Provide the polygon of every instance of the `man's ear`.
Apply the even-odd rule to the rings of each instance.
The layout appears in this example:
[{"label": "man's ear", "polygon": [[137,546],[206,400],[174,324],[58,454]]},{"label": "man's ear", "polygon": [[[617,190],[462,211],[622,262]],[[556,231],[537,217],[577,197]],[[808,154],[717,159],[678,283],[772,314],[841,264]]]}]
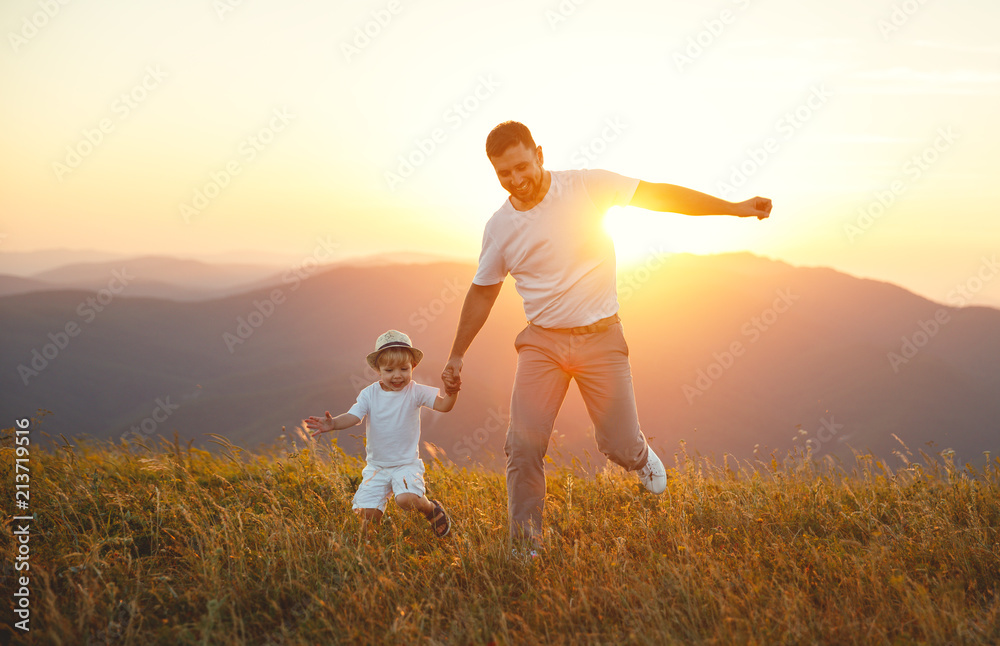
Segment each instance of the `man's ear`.
[{"label": "man's ear", "polygon": [[536,147],[536,154],[537,160],[540,166],[544,164],[544,157],[541,145]]}]

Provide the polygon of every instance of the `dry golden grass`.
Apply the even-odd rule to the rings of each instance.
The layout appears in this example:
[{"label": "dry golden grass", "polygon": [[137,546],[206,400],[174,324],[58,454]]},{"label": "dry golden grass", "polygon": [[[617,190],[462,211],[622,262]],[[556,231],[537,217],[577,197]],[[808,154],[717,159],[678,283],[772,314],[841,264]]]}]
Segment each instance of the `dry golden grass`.
[{"label": "dry golden grass", "polygon": [[[446,505],[455,520],[451,537],[436,540],[423,519],[389,507],[392,521],[363,539],[349,505],[362,465],[329,444],[252,456],[216,437],[222,448],[217,455],[162,441],[158,446],[96,447],[73,444],[48,452],[32,445],[32,629],[24,644],[314,644],[318,643],[599,644],[823,644],[1000,643],[1000,459],[980,470],[957,468],[941,457],[891,468],[862,455],[849,470],[822,467],[803,454],[737,469],[685,458],[669,471],[668,491],[660,498],[644,492],[634,475],[615,469],[587,477],[570,468],[550,469],[545,555],[531,562],[509,558],[503,475],[459,469],[436,460],[428,463],[428,491]],[[11,482],[11,429],[3,437],[4,477]],[[9,527],[2,547],[5,564],[14,562]]]}]

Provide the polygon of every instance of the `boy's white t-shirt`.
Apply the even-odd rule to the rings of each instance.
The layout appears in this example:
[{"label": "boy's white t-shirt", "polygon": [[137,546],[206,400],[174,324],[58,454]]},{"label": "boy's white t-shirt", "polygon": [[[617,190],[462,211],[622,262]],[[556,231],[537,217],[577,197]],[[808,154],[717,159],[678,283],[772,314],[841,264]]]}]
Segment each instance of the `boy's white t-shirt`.
[{"label": "boy's white t-shirt", "polygon": [[367,417],[366,432],[366,463],[381,467],[393,467],[411,463],[419,459],[420,407],[433,407],[439,389],[412,381],[400,391],[384,391],[378,381],[360,391],[356,402],[348,412],[360,419]]},{"label": "boy's white t-shirt", "polygon": [[493,285],[503,281],[509,272],[514,278],[516,289],[523,299],[525,315],[530,322],[542,327],[557,328],[585,326],[616,313],[619,307],[616,289],[616,263],[613,242],[603,227],[603,217],[611,206],[624,206],[629,203],[640,181],[605,170],[588,170],[551,171],[551,186],[542,201],[528,211],[517,211],[508,199],[486,224],[478,269],[473,282],[478,285]]}]

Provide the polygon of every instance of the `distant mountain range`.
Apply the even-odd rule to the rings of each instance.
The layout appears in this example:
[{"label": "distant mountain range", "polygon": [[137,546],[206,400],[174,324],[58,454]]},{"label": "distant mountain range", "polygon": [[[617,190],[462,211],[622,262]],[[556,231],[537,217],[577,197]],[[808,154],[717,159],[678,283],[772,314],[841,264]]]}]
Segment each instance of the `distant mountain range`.
[{"label": "distant mountain range", "polygon": [[[416,253],[396,254],[379,254],[320,265],[315,258],[305,257],[281,264],[265,263],[211,263],[198,260],[156,256],[125,258],[94,252],[49,251],[51,252],[0,253],[0,297],[39,291],[55,291],[69,289],[97,291],[106,287],[114,272],[127,267],[130,297],[146,297],[183,301],[203,301],[305,279],[320,269],[346,265],[361,267],[397,263],[422,263],[441,261],[439,257]],[[64,262],[68,259],[81,257],[94,259]],[[257,259],[257,254],[247,254],[247,258]]]},{"label": "distant mountain range", "polygon": [[[419,382],[437,385],[474,267],[467,263],[340,265],[297,276],[247,265],[210,266],[192,261],[144,258],[84,264],[9,284],[26,292],[0,297],[0,414],[9,421],[45,408],[53,413],[41,426],[50,436],[89,436],[104,439],[177,433],[204,446],[207,433],[219,433],[248,448],[275,441],[284,425],[291,429],[307,415],[346,411],[360,389],[376,378],[363,362],[377,335],[391,327],[408,332],[427,357],[414,374]],[[1000,451],[1000,310],[981,307],[954,308],[934,303],[890,284],[854,278],[829,269],[800,268],[746,254],[712,256],[673,255],[647,259],[646,265],[619,273],[619,293],[642,427],[669,464],[683,439],[687,452],[746,458],[808,445],[815,454],[846,458],[852,447],[888,458],[905,442],[911,451],[953,449],[960,460],[982,461],[982,451]],[[520,300],[508,280],[492,315],[466,358],[463,393],[450,414],[424,413],[423,437],[460,464],[471,459],[499,467],[516,355],[512,341],[524,324]],[[557,420],[553,455],[602,462],[575,386]],[[340,434],[340,446],[359,453],[362,426]],[[230,292],[196,301],[196,290]]]},{"label": "distant mountain range", "polygon": [[0,251],[0,275],[12,275],[26,277],[44,271],[69,264],[102,262],[126,259],[127,255],[88,250],[51,249],[25,252],[21,251]]}]

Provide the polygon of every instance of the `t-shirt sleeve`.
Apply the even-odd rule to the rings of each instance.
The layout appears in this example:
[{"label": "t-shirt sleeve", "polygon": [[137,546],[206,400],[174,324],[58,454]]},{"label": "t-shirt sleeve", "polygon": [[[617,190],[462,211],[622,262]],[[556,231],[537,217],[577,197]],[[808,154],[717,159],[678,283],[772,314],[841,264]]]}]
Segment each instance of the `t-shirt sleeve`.
[{"label": "t-shirt sleeve", "polygon": [[638,179],[624,176],[610,171],[599,169],[582,170],[584,185],[591,199],[598,208],[602,212],[613,206],[627,206],[631,200],[639,183]]},{"label": "t-shirt sleeve", "polygon": [[477,285],[484,286],[494,285],[503,282],[509,270],[504,261],[502,251],[491,235],[488,223],[483,236],[482,247],[477,272],[472,282]]},{"label": "t-shirt sleeve", "polygon": [[415,384],[415,398],[418,406],[432,408],[436,400],[439,389],[428,385],[420,384]]},{"label": "t-shirt sleeve", "polygon": [[370,413],[370,392],[367,387],[359,393],[356,403],[349,409],[348,413],[362,419]]}]

